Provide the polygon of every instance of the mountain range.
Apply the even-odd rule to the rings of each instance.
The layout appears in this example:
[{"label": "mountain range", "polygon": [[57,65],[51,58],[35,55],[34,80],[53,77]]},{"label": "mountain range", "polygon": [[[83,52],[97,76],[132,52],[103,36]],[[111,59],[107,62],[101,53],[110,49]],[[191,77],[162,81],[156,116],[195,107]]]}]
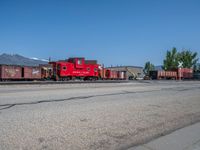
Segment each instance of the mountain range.
[{"label": "mountain range", "polygon": [[15,65],[31,66],[38,66],[40,64],[46,64],[49,62],[46,60],[41,60],[37,58],[29,58],[22,56],[18,54],[12,54],[14,55],[4,53],[0,55],[0,64]]},{"label": "mountain range", "polygon": [[[34,58],[29,58],[22,56],[18,54],[12,54],[14,55],[4,53],[0,55],[0,64],[15,65],[30,66],[38,66],[40,64],[48,64],[48,60],[35,58],[33,57]],[[155,66],[155,70],[162,70],[162,66],[161,65],[159,66]]]}]

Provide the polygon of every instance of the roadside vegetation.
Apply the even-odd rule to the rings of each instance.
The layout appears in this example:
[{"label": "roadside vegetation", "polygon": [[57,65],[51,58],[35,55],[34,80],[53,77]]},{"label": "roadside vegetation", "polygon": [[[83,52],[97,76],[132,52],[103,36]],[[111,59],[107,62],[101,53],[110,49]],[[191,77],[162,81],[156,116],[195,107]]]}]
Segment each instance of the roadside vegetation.
[{"label": "roadside vegetation", "polygon": [[168,70],[175,69],[179,67],[186,68],[195,68],[197,65],[197,61],[198,63],[199,58],[197,58],[197,52],[193,52],[189,50],[185,49],[180,52],[179,53],[175,47],[170,51],[167,51],[166,56],[166,57],[163,62],[163,68],[164,70]]},{"label": "roadside vegetation", "polygon": [[147,63],[146,61],[143,71],[145,74],[145,75],[149,75],[149,72],[155,69],[154,63],[153,65],[149,60]]},{"label": "roadside vegetation", "polygon": [[[182,51],[178,51],[176,47],[174,47],[170,50],[167,50],[166,55],[163,61],[162,69],[168,71],[166,70],[171,70],[176,69],[180,67],[185,68],[191,68],[195,71],[193,72],[200,72],[200,64],[198,62],[199,58],[198,57],[198,53],[187,49],[183,49]],[[155,69],[155,65],[149,61],[145,63],[143,71],[144,71],[145,75],[149,76],[149,72]]]}]

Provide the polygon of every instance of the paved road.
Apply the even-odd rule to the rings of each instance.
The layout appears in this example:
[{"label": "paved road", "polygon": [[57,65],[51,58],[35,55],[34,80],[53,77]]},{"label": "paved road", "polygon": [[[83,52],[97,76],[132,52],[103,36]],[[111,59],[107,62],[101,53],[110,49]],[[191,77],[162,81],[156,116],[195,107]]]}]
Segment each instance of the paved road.
[{"label": "paved road", "polygon": [[83,84],[51,85],[20,85],[0,86],[0,150],[24,149],[23,150],[35,149],[39,150],[44,149],[68,149],[72,150],[85,149],[101,149],[105,150],[114,149],[127,149],[134,146],[145,143],[155,138],[169,133],[178,129],[200,121],[200,82],[180,82],[172,81],[164,82],[160,81],[156,82],[152,81],[140,81],[142,82],[120,83]]},{"label": "paved road", "polygon": [[164,136],[160,137],[142,145],[128,149],[129,150],[200,150],[200,122],[195,124],[182,128]]}]

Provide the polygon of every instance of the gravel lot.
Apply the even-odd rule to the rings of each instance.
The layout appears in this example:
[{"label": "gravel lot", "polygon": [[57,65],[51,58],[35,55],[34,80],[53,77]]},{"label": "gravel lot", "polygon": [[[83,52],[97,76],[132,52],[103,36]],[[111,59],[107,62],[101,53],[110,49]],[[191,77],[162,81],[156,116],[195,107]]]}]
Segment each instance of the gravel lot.
[{"label": "gravel lot", "polygon": [[136,82],[126,83],[109,83],[87,84],[36,85],[4,85],[0,86],[0,150],[14,150],[12,149],[29,150],[33,149],[40,150],[45,149],[52,150],[58,149],[80,150],[94,149],[103,150],[107,150],[112,149],[121,150],[144,143],[157,137],[164,135],[173,131],[191,124],[200,121],[200,82],[188,81],[144,81]]}]

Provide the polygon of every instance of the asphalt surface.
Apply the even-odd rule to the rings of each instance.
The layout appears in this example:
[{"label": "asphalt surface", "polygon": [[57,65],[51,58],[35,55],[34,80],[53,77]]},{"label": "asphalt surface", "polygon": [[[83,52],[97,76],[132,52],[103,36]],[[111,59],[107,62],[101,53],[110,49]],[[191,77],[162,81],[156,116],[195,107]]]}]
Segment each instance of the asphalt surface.
[{"label": "asphalt surface", "polygon": [[196,81],[143,81],[138,82],[122,83],[95,83],[79,84],[41,85],[0,85],[0,150],[11,150],[15,149],[26,150],[34,149],[39,150],[46,149],[51,150],[68,149],[73,150],[86,149],[96,149],[107,150],[112,149],[121,150],[142,144],[181,128],[195,123],[200,121],[200,82]]},{"label": "asphalt surface", "polygon": [[195,124],[194,124],[180,129],[167,135],[160,137],[145,144],[135,147],[133,147],[127,150],[200,150],[200,122]]},{"label": "asphalt surface", "polygon": [[1,80],[0,85],[18,85],[25,84],[23,85],[38,84],[42,85],[45,84],[81,84],[96,83],[126,83],[129,81],[125,80],[96,80],[92,81],[86,80],[87,81],[79,80],[75,80],[71,81],[73,80],[65,81],[56,81],[50,80],[42,81],[38,80],[35,80],[31,81],[2,81]]}]

